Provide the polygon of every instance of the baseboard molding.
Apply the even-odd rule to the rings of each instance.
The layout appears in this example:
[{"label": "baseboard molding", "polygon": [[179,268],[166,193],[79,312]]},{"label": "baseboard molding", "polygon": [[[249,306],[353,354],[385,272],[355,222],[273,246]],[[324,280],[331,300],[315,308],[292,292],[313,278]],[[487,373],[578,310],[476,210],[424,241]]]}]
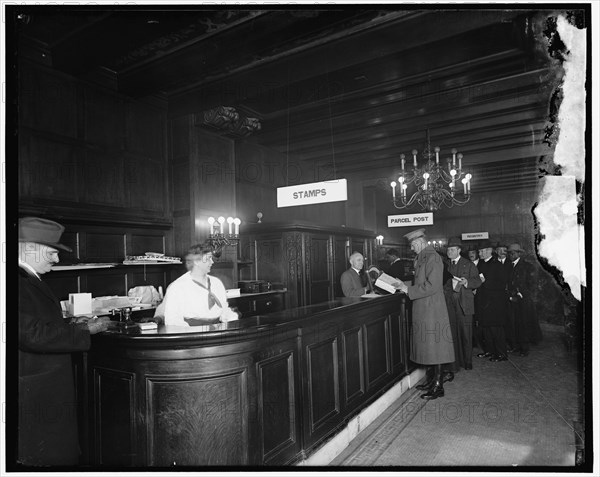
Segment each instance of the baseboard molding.
[{"label": "baseboard molding", "polygon": [[321,446],[305,459],[296,463],[297,466],[326,466],[342,452],[348,447],[352,440],[356,438],[359,433],[363,431],[403,394],[414,386],[422,379],[425,374],[425,368],[419,368],[403,378],[378,399],[349,421],[347,425],[339,431],[336,435]]}]

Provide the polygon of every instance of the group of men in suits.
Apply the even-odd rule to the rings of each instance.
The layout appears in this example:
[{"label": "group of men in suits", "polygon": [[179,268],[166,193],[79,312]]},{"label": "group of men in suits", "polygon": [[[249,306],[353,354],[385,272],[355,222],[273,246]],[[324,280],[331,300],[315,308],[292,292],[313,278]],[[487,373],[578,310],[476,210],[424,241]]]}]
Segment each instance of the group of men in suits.
[{"label": "group of men in suits", "polygon": [[[469,259],[462,256],[463,246],[461,239],[455,236],[449,239],[444,261],[428,242],[423,228],[405,235],[415,253],[415,276],[412,285],[403,282],[404,268],[395,249],[388,250],[386,257],[390,265],[386,273],[399,279],[397,289],[408,295],[412,302],[411,361],[429,366],[429,380],[416,387],[427,392],[421,396],[425,399],[435,399],[444,395],[443,383],[454,379],[454,373],[461,368],[472,370],[473,336],[482,350],[477,356],[495,362],[506,361],[508,352],[515,352],[527,357],[530,343],[541,340],[541,332],[536,318],[533,297],[533,266],[521,259],[524,251],[517,242],[506,247],[503,243],[494,248],[489,240],[482,241],[476,249],[467,250]],[[359,296],[367,292],[368,288],[360,278],[362,255],[354,254],[349,258],[352,266],[340,277],[345,296]],[[430,330],[450,330],[450,334],[441,332],[440,337],[451,337],[451,339],[429,340]]]},{"label": "group of men in suits", "polygon": [[[455,372],[461,367],[472,370],[472,341],[474,337],[481,351],[476,357],[487,358],[493,362],[506,361],[509,353],[517,353],[524,358],[529,354],[530,343],[538,343],[541,339],[541,332],[535,311],[533,266],[521,258],[525,252],[517,242],[507,246],[501,242],[494,248],[489,240],[482,241],[476,249],[468,250],[471,267],[466,267],[467,260],[461,257],[456,264],[463,264],[463,275],[454,273],[451,254],[455,254],[455,246],[461,248],[460,239],[454,238],[449,240],[447,253],[451,261],[446,270],[447,275],[458,276],[469,275],[472,286],[457,290],[449,286],[451,277],[446,276],[445,287],[455,344],[462,352],[457,353],[457,361],[447,368]],[[452,299],[455,293],[466,303],[456,307],[457,298]],[[475,271],[479,274],[480,284],[474,277]],[[464,330],[454,333],[454,329],[460,330],[461,325]],[[474,303],[474,309],[465,304]]]}]

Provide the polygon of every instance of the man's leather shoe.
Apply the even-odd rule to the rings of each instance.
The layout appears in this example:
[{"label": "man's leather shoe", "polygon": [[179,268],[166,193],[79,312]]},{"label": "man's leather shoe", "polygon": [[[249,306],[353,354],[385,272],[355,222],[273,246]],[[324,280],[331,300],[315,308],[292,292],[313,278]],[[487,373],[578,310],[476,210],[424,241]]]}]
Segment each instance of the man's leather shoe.
[{"label": "man's leather shoe", "polygon": [[422,399],[429,400],[437,399],[439,397],[443,397],[444,395],[444,390],[443,385],[439,382],[437,382],[428,392],[422,395],[421,396]]},{"label": "man's leather shoe", "polygon": [[446,382],[450,382],[454,380],[454,373],[449,371],[446,371],[442,373],[442,378],[444,383]]},{"label": "man's leather shoe", "polygon": [[492,356],[494,357],[490,358],[490,361],[494,362],[507,361],[508,359],[507,357],[503,355],[498,355],[500,356]]},{"label": "man's leather shoe", "polygon": [[434,385],[435,381],[433,379],[425,381],[423,384],[416,385],[415,388],[418,390],[429,390]]},{"label": "man's leather shoe", "polygon": [[487,352],[483,352],[476,355],[479,358],[488,358],[493,356],[491,354]]}]

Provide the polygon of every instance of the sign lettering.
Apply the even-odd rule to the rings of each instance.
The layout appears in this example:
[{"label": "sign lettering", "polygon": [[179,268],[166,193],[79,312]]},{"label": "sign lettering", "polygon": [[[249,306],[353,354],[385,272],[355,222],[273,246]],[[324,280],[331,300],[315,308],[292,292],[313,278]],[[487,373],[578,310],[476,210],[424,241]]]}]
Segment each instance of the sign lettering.
[{"label": "sign lettering", "polygon": [[474,240],[485,239],[489,239],[489,233],[487,232],[479,232],[475,233],[462,233],[462,240]]},{"label": "sign lettering", "polygon": [[419,225],[433,225],[433,213],[429,212],[429,213],[414,214],[396,215],[388,216],[388,227],[399,227]]},{"label": "sign lettering", "polygon": [[346,179],[339,179],[328,181],[304,184],[277,188],[277,204],[278,208],[342,201],[347,200],[347,183]]}]

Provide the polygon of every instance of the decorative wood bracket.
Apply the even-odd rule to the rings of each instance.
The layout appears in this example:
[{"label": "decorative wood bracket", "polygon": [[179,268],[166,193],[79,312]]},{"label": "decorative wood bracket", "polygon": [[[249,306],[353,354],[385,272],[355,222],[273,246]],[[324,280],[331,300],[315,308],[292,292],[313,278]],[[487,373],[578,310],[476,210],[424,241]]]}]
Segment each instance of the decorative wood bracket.
[{"label": "decorative wood bracket", "polygon": [[208,127],[218,132],[223,135],[237,137],[245,137],[261,129],[261,124],[259,118],[250,118],[242,116],[232,107],[220,106],[216,108],[198,113],[194,115],[194,126]]}]

